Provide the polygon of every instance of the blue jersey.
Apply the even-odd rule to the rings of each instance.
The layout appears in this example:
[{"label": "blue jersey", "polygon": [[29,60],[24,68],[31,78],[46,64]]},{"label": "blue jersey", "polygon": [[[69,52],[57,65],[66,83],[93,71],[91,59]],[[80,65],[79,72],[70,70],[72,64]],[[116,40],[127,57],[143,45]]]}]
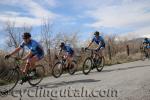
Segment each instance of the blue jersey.
[{"label": "blue jersey", "polygon": [[150,40],[145,40],[142,42],[150,45]]},{"label": "blue jersey", "polygon": [[29,50],[34,54],[32,55],[37,55],[35,54],[39,55],[43,55],[44,53],[43,49],[39,43],[34,40],[32,40],[27,44],[23,41],[20,45],[19,47],[24,48],[24,46],[27,46]]},{"label": "blue jersey", "polygon": [[74,50],[69,46],[65,45],[64,49],[63,50],[68,53],[71,54],[75,53],[74,52]]},{"label": "blue jersey", "polygon": [[105,46],[105,42],[102,36],[100,36],[97,38],[96,39],[96,35],[92,40],[92,42],[94,42],[99,45],[100,41],[101,43],[102,44],[100,45]]}]

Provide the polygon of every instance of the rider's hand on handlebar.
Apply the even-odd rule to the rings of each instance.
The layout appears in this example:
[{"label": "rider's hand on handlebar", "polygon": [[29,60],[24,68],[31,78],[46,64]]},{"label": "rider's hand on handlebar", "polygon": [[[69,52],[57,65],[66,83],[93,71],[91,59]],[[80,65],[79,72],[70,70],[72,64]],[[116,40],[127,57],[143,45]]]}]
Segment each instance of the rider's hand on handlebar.
[{"label": "rider's hand on handlebar", "polygon": [[98,49],[94,50],[97,52],[98,52]]},{"label": "rider's hand on handlebar", "polygon": [[85,47],[85,52],[88,48],[89,47]]},{"label": "rider's hand on handlebar", "polygon": [[5,59],[8,59],[12,56],[9,54],[4,56]]},{"label": "rider's hand on handlebar", "polygon": [[59,56],[55,55],[55,59],[58,59],[58,57]]},{"label": "rider's hand on handlebar", "polygon": [[25,59],[17,57],[14,59],[23,61]]}]

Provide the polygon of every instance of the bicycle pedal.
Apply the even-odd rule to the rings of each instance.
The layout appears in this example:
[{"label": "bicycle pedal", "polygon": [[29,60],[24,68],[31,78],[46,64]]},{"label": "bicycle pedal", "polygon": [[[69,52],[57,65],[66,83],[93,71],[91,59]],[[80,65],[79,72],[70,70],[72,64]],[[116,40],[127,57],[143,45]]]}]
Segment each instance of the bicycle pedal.
[{"label": "bicycle pedal", "polygon": [[68,70],[68,66],[67,68],[64,68],[64,71],[67,71]]},{"label": "bicycle pedal", "polygon": [[91,69],[93,70],[94,69],[94,65]]},{"label": "bicycle pedal", "polygon": [[96,66],[95,64],[92,68],[92,69],[96,68]]},{"label": "bicycle pedal", "polygon": [[18,84],[24,85],[22,84],[26,82],[25,80],[21,80],[22,81]]},{"label": "bicycle pedal", "polygon": [[21,82],[19,84],[23,85],[24,81],[21,80]]},{"label": "bicycle pedal", "polygon": [[20,83],[21,85],[29,80],[30,79],[26,76],[22,78]]}]

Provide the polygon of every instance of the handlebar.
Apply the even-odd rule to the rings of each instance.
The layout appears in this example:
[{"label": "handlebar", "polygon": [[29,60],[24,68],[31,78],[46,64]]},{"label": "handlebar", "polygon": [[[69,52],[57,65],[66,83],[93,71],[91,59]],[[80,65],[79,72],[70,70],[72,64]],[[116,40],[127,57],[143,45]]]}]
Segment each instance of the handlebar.
[{"label": "handlebar", "polygon": [[64,56],[60,55],[55,55],[55,59],[64,59]]},{"label": "handlebar", "polygon": [[85,51],[95,51],[95,49],[93,49],[85,48]]},{"label": "handlebar", "polygon": [[15,63],[17,63],[19,65],[23,63],[23,61],[20,57],[14,56],[10,56],[11,59],[12,57],[15,61]]},{"label": "handlebar", "polygon": [[16,56],[12,56],[10,57],[18,61],[22,60],[21,61],[23,60],[19,57]]}]

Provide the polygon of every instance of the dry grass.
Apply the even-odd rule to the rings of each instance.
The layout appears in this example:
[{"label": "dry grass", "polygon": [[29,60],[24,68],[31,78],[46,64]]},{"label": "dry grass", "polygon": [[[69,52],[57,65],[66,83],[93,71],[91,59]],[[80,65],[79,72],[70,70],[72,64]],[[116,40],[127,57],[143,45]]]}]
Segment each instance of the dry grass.
[{"label": "dry grass", "polygon": [[141,53],[136,53],[129,56],[127,56],[126,52],[122,52],[122,53],[115,54],[117,55],[113,57],[112,60],[107,59],[109,58],[104,59],[106,60],[105,64],[108,65],[112,65],[126,63],[131,62],[139,60],[141,60]]},{"label": "dry grass", "polygon": [[[126,46],[125,42],[123,45],[123,43],[119,44],[111,43],[114,45],[111,45],[111,53],[112,59],[110,60],[108,56],[108,47],[106,47],[105,52],[105,65],[111,65],[124,63],[140,60],[141,58],[141,53],[139,49],[139,44],[133,43],[129,45],[130,49],[130,55],[128,56],[127,57]],[[87,53],[80,51],[78,51],[78,56],[81,56],[75,58],[78,64],[78,70],[82,70],[82,66],[85,59],[90,56],[90,52],[85,52]],[[11,60],[8,61],[4,60],[4,56],[5,54],[1,52],[0,53],[0,71],[1,71],[6,68],[9,68],[14,66],[13,61]],[[45,58],[38,63],[39,64],[40,64],[44,65],[45,69],[45,75],[47,76],[51,75],[52,69],[53,66],[49,66],[50,62],[47,60],[45,59],[49,59],[45,57]],[[55,64],[56,61],[58,61],[53,58],[55,57],[52,57],[52,61],[53,63],[51,64]]]}]

